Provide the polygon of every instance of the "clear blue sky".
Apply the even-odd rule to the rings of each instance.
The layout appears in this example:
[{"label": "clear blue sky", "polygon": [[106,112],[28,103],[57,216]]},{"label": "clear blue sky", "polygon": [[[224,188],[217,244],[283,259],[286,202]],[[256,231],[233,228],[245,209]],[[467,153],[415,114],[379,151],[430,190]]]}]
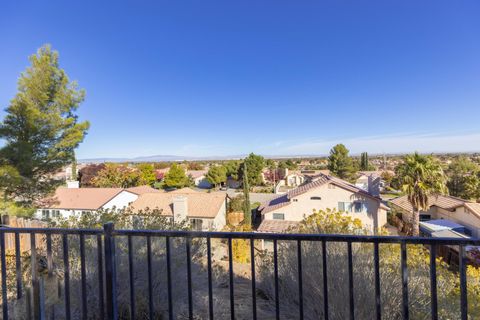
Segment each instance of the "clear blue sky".
[{"label": "clear blue sky", "polygon": [[131,1],[127,2],[85,1],[2,1],[0,9],[0,105],[3,110],[15,94],[17,77],[28,64],[27,57],[44,43],[49,43],[60,52],[61,67],[87,91],[86,99],[79,110],[81,118],[91,121],[91,130],[77,153],[79,158],[104,157],[130,157],[160,154],[198,156],[243,154],[251,151],[269,155],[302,154],[325,154],[334,143],[343,142],[354,152],[465,151],[480,150],[480,1],[277,1],[203,1]]}]

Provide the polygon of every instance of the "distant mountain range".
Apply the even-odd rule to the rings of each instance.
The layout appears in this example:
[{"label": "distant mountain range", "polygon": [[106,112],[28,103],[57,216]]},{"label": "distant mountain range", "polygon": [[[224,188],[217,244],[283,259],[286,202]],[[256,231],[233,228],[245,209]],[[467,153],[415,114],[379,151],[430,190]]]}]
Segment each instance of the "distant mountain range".
[{"label": "distant mountain range", "polygon": [[[98,158],[78,159],[78,163],[95,163],[112,162],[116,163],[125,162],[172,162],[187,161],[230,160],[244,159],[249,154],[238,154],[240,155],[218,156],[210,156],[198,157],[190,156],[168,155],[157,155],[128,158]],[[325,157],[329,155],[323,154],[312,154],[308,155],[261,155],[268,159],[314,158]],[[385,156],[389,157],[394,156],[400,156],[406,153],[388,153],[386,154],[368,154],[372,157]],[[445,153],[439,152],[432,154],[440,155],[474,154],[477,152],[451,153]],[[359,154],[352,154],[352,156],[359,156]],[[431,154],[433,153],[426,153]]]},{"label": "distant mountain range", "polygon": [[[185,161],[193,161],[216,160],[231,160],[242,159],[249,155],[245,154],[239,154],[241,155],[219,156],[213,156],[197,157],[189,156],[167,155],[158,155],[148,156],[129,158],[98,158],[82,159],[76,160],[80,163],[92,163],[115,162],[162,162]],[[306,158],[321,157],[321,155],[302,155],[294,156],[290,155],[282,156],[272,156],[264,155],[265,158],[272,158],[276,159],[287,158]]]}]

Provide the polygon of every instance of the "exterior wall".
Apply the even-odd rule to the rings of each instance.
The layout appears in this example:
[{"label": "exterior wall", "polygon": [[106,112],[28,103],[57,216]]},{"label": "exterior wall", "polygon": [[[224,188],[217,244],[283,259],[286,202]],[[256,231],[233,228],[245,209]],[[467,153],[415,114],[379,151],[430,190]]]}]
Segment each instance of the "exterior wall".
[{"label": "exterior wall", "polygon": [[434,215],[436,219],[447,219],[453,221],[466,227],[472,231],[472,237],[480,237],[480,220],[477,216],[470,212],[464,206],[456,208],[454,212],[450,211],[440,208],[436,208],[436,212]]},{"label": "exterior wall", "polygon": [[212,229],[218,231],[222,230],[225,227],[226,223],[226,202],[224,202],[221,207],[217,215],[213,221]]},{"label": "exterior wall", "polygon": [[205,218],[187,217],[190,219],[201,219],[202,221],[202,231],[219,231],[223,229],[225,227],[226,223],[226,202],[224,202],[219,210],[217,214],[213,219],[209,218]]},{"label": "exterior wall", "polygon": [[105,209],[113,209],[114,207],[117,209],[122,209],[128,206],[131,202],[135,201],[138,197],[139,196],[135,194],[127,191],[123,191],[106,203],[102,208]]},{"label": "exterior wall", "polygon": [[[350,215],[361,220],[364,227],[372,231],[386,225],[386,211],[379,208],[381,202],[367,197],[362,197],[352,192],[336,186],[326,184],[299,196],[292,200],[289,205],[264,214],[264,219],[273,220],[273,213],[281,213],[285,214],[285,220],[294,221],[300,221],[312,214],[314,210],[338,209],[338,202],[348,202],[361,201],[365,206],[360,213],[351,212]],[[311,197],[320,197],[322,200],[312,200]]]},{"label": "exterior wall", "polygon": [[[472,233],[472,237],[480,237],[480,218],[474,214],[470,212],[463,206],[459,207],[454,211],[450,211],[445,209],[434,206],[431,206],[428,211],[421,211],[420,214],[430,214],[432,219],[447,219],[462,225],[468,228]],[[411,221],[412,213],[395,206],[396,209],[402,211],[402,219],[407,222]]]}]

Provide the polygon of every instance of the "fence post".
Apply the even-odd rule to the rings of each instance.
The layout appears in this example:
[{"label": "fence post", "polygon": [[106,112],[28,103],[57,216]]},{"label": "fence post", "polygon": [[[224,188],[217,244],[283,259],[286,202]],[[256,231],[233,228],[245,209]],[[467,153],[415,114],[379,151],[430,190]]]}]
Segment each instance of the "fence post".
[{"label": "fence post", "polygon": [[105,262],[105,269],[106,291],[106,296],[107,318],[115,320],[118,319],[117,305],[116,292],[116,277],[115,254],[115,240],[113,235],[114,225],[112,222],[104,224],[104,240]]}]

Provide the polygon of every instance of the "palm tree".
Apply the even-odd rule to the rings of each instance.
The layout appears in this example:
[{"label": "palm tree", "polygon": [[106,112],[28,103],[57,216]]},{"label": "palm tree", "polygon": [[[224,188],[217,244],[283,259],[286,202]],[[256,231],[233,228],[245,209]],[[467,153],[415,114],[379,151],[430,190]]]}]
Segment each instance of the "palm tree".
[{"label": "palm tree", "polygon": [[413,208],[411,223],[413,228],[412,232],[414,236],[419,236],[419,214],[420,210],[428,210],[429,197],[439,194],[447,193],[446,182],[446,177],[439,162],[435,160],[432,156],[424,156],[416,153],[408,155],[404,158],[404,162],[399,165],[396,169],[396,174],[400,183],[401,188],[406,195]]}]

